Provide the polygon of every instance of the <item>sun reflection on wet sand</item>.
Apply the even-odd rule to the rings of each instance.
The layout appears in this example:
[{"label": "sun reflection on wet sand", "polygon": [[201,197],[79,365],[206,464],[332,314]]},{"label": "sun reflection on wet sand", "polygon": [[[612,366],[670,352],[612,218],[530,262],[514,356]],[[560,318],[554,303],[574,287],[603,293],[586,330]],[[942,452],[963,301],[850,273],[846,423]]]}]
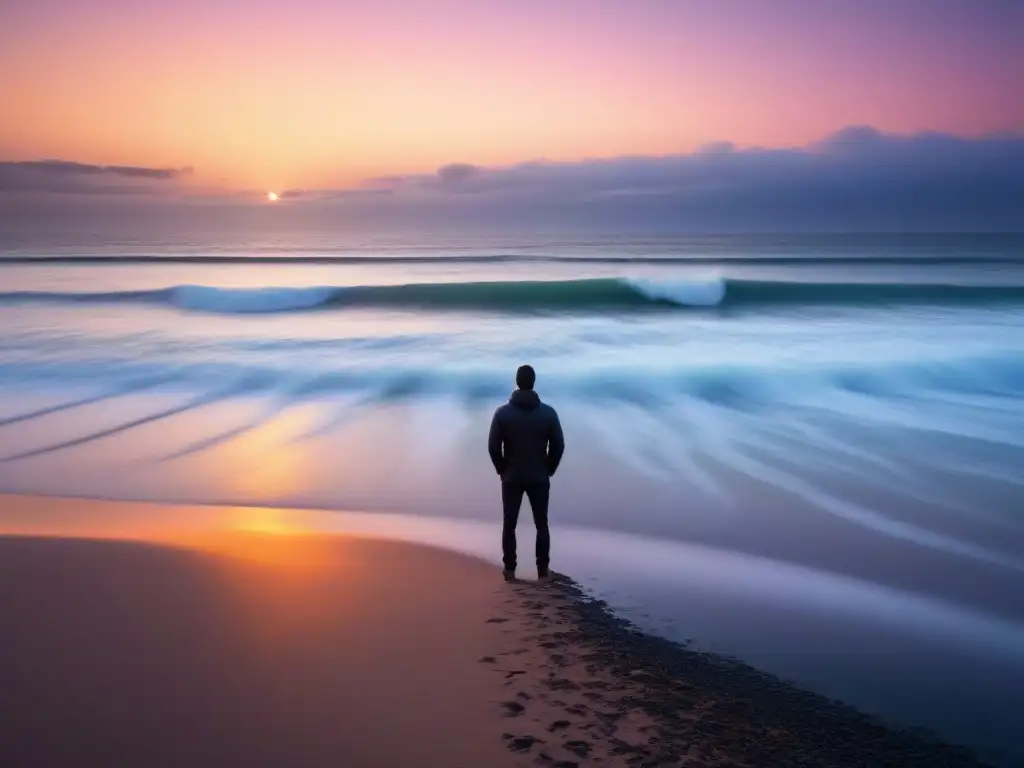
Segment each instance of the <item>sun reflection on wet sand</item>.
[{"label": "sun reflection on wet sand", "polygon": [[[349,578],[354,564],[344,553],[350,549],[344,545],[353,538],[331,531],[329,512],[246,507],[169,506],[158,504],[0,495],[0,536],[26,536],[56,538],[102,539],[144,542],[216,555],[272,569],[279,576]],[[249,571],[238,572],[229,568],[224,572],[234,574],[230,580],[238,589],[277,589]],[[239,581],[238,573],[248,574]]]},{"label": "sun reflection on wet sand", "polygon": [[258,499],[269,502],[297,492],[308,486],[308,468],[311,464],[307,446],[292,439],[307,431],[318,422],[319,410],[316,406],[290,408],[262,424],[234,437],[203,456],[203,460],[215,466],[222,479],[220,483],[224,494]]},{"label": "sun reflection on wet sand", "polygon": [[134,540],[171,543],[202,540],[207,537],[249,534],[280,537],[318,534],[328,530],[329,512],[248,507],[171,505],[156,503],[9,495],[0,495],[0,535]]}]

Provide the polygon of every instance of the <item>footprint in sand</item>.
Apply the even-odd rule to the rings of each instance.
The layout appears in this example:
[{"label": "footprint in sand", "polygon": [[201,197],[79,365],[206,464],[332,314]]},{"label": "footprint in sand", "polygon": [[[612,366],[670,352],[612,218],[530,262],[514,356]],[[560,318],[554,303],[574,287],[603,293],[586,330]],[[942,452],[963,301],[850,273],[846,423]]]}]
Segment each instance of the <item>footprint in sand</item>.
[{"label": "footprint in sand", "polygon": [[516,701],[507,701],[502,704],[507,717],[519,717],[525,710],[524,705]]},{"label": "footprint in sand", "polygon": [[529,751],[535,744],[543,743],[543,741],[530,735],[509,738],[507,746],[509,750],[519,752]]},{"label": "footprint in sand", "polygon": [[563,744],[564,748],[582,758],[584,758],[588,756],[593,746],[589,742],[581,740],[574,740],[572,741],[568,741]]}]

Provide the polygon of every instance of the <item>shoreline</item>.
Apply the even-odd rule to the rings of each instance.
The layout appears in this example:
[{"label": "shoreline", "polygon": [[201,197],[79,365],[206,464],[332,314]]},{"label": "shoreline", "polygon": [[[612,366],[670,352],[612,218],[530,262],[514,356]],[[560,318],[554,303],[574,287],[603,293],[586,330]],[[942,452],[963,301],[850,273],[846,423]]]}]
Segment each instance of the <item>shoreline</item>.
[{"label": "shoreline", "polygon": [[[147,672],[141,690],[130,664],[99,687],[79,690],[78,702],[96,708],[123,706],[134,697],[182,707],[165,715],[182,718],[194,704],[234,691],[248,692],[211,721],[234,727],[257,721],[283,745],[323,738],[333,757],[354,765],[372,764],[396,741],[416,744],[387,758],[396,766],[461,764],[459,760],[484,760],[487,765],[572,765],[749,766],[982,766],[966,748],[949,746],[920,731],[902,730],[741,663],[643,633],[564,576],[550,582],[502,582],[499,569],[469,557],[423,545],[268,527],[260,531],[232,528],[192,533],[119,530],[116,519],[100,539],[85,536],[90,508],[130,513],[145,505],[81,501],[62,501],[66,519],[83,525],[64,539],[55,522],[46,535],[4,535],[5,509],[13,497],[0,497],[0,601],[19,622],[16,635],[0,636],[0,657],[12,665],[5,678],[18,671],[17,660],[36,659],[18,672],[24,698],[2,704],[55,739],[55,712],[44,707],[33,713],[24,701],[60,704],[67,685],[91,669],[118,667],[118,658],[147,657],[166,668]],[[178,612],[170,633],[205,659],[246,658],[245,672],[179,679],[181,650],[147,634],[147,626],[163,626]],[[149,745],[180,742],[189,730],[165,733],[131,707],[120,714],[149,734]],[[228,728],[206,734],[210,744],[258,765],[261,753],[247,740],[223,741]],[[18,497],[21,513],[45,517],[52,500]],[[355,718],[358,737],[332,741],[338,723]],[[63,639],[99,633],[108,644],[87,648],[55,637]],[[445,747],[429,746],[439,728],[450,734]],[[432,714],[430,724],[416,720],[417,700]],[[155,582],[139,577],[158,567],[171,569]],[[90,707],[63,715],[80,726]],[[306,763],[289,753],[287,764],[327,764],[314,755]],[[84,598],[105,622],[79,610]],[[365,637],[345,626],[358,615]],[[284,700],[308,707],[300,719]],[[19,559],[9,555],[21,546],[35,551]],[[181,627],[220,627],[210,635]],[[270,643],[253,657],[253,639]],[[98,546],[104,557],[79,556]],[[211,725],[197,719],[193,733]],[[36,759],[38,765],[68,764]]]},{"label": "shoreline", "polygon": [[[549,668],[546,678],[523,677],[522,687],[533,689],[541,698],[561,706],[557,691],[581,692],[587,703],[565,706],[566,712],[582,716],[581,731],[606,742],[626,765],[756,766],[861,766],[894,765],[919,768],[987,765],[968,748],[951,744],[923,728],[902,728],[757,669],[742,661],[702,651],[644,632],[614,613],[603,600],[591,598],[569,578],[559,576],[542,597],[524,602],[518,617],[530,630],[525,636],[548,650]],[[625,740],[616,732],[629,720],[633,737]],[[523,597],[531,597],[528,584]]]}]

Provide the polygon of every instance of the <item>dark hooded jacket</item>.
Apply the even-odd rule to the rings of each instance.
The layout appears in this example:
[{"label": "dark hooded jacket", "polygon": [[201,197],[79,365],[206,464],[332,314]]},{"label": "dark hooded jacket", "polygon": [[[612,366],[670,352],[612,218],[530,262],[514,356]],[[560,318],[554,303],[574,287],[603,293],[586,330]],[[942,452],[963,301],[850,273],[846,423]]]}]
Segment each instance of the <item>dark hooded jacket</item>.
[{"label": "dark hooded jacket", "polygon": [[519,482],[523,483],[546,482],[556,471],[564,451],[564,438],[556,410],[542,402],[534,390],[517,389],[512,394],[508,402],[497,409],[492,420],[489,434],[488,449],[493,464],[504,482]]}]

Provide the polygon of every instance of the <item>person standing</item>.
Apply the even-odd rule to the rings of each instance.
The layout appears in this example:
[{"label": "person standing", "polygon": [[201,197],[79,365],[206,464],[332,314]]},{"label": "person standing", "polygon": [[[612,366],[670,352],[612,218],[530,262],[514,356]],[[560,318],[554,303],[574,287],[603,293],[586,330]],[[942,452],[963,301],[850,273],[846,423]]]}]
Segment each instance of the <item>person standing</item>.
[{"label": "person standing", "polygon": [[516,388],[507,403],[499,407],[494,414],[489,431],[488,452],[502,483],[503,526],[502,537],[504,576],[507,581],[514,579],[517,565],[516,527],[524,493],[529,500],[536,529],[536,562],[538,579],[549,578],[550,542],[548,515],[550,479],[556,472],[564,451],[564,437],[557,413],[552,407],[542,402],[534,389],[536,374],[530,365],[522,365],[516,372]]}]

